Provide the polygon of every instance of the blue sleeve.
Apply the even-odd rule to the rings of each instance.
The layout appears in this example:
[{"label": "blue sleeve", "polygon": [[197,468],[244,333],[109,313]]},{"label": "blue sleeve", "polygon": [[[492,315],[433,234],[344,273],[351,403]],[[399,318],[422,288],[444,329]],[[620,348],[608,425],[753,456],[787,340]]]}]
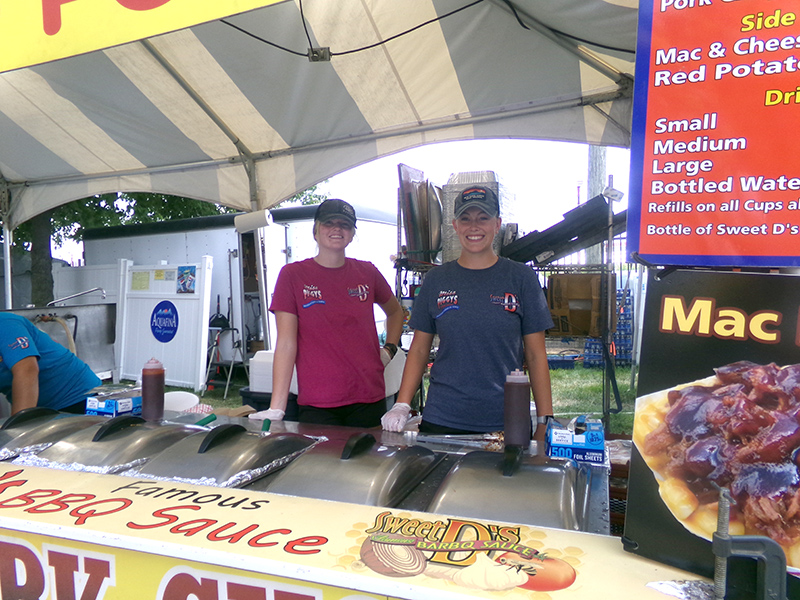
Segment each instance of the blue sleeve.
[{"label": "blue sleeve", "polygon": [[39,357],[39,352],[30,333],[23,323],[15,319],[4,319],[2,335],[0,333],[0,357],[9,370],[19,361],[30,356],[34,356]]}]

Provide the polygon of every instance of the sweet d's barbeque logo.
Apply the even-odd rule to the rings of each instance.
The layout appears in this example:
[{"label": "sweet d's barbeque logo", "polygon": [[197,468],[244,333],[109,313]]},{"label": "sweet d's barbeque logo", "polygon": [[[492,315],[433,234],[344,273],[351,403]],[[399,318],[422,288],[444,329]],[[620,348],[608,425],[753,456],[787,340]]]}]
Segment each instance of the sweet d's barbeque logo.
[{"label": "sweet d's barbeque logo", "polygon": [[360,284],[353,288],[348,288],[347,292],[350,297],[358,298],[359,301],[364,302],[369,299],[369,293],[370,289],[368,284]]},{"label": "sweet d's barbeque logo", "polygon": [[517,587],[537,591],[553,591],[570,587],[578,575],[574,567],[581,564],[578,557],[583,551],[572,547],[569,553],[554,549],[536,549],[534,545],[541,547],[545,532],[532,532],[532,536],[539,534],[540,539],[521,540],[519,527],[491,524],[459,519],[425,521],[386,511],[379,514],[372,525],[364,531],[358,558],[350,562],[350,568],[356,571],[366,569],[390,577],[408,577],[423,575],[436,579],[445,579],[463,587],[490,591],[509,590]]},{"label": "sweet d's barbeque logo", "polygon": [[504,310],[512,313],[517,311],[521,304],[518,298],[514,293],[507,293],[496,295],[490,295],[490,303],[494,305],[502,306]]}]

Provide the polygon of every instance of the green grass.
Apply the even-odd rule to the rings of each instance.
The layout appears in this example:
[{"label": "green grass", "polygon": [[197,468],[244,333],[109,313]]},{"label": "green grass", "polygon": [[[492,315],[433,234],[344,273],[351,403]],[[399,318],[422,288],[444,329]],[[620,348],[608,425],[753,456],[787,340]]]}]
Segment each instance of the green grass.
[{"label": "green grass", "polygon": [[[221,408],[233,408],[242,406],[242,398],[239,392],[241,388],[250,386],[243,368],[235,368],[231,378],[231,382],[228,389],[227,398],[224,397],[225,393],[225,382],[209,385],[208,389],[202,394],[200,401],[205,404],[211,405],[214,409]],[[214,377],[224,380],[225,376],[222,373]],[[178,389],[167,386],[166,391]]]},{"label": "green grass", "polygon": [[[587,369],[578,365],[573,369],[558,369],[550,371],[555,415],[560,418],[569,418],[584,414],[602,418],[603,381],[604,373],[603,369],[597,368]],[[623,410],[618,414],[610,414],[609,419],[609,433],[631,435],[633,425],[633,413],[635,402],[635,388],[631,388],[631,367],[617,367],[616,372],[616,380]],[[610,394],[612,409],[617,405],[611,389]]]}]

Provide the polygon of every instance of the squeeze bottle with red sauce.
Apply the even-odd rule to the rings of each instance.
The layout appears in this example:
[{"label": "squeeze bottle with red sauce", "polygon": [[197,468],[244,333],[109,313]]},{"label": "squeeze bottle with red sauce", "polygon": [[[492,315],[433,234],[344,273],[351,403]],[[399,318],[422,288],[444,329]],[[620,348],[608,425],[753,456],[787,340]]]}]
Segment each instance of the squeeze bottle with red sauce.
[{"label": "squeeze bottle with red sauce", "polygon": [[530,445],[531,435],[530,386],[528,375],[523,370],[514,370],[507,377],[504,387],[504,441],[506,446],[519,446],[527,449]]},{"label": "squeeze bottle with red sauce", "polygon": [[148,421],[155,421],[163,418],[164,410],[164,396],[165,370],[161,362],[152,357],[144,366],[142,370],[142,418]]}]

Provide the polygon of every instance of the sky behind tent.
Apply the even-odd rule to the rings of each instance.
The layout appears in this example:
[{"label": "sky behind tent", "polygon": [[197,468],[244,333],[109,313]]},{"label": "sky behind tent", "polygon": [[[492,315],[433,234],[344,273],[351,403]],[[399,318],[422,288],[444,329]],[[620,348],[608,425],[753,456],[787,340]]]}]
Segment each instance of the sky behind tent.
[{"label": "sky behind tent", "polygon": [[[521,232],[540,231],[560,221],[563,214],[588,199],[588,144],[533,140],[510,140],[504,139],[449,142],[418,147],[375,160],[332,177],[319,186],[319,191],[333,197],[341,198],[358,206],[376,206],[391,212],[396,211],[398,180],[397,165],[401,163],[422,171],[430,182],[440,187],[445,185],[452,174],[471,171],[494,171],[506,191],[514,196],[513,212]],[[615,213],[627,208],[629,168],[629,150],[619,148],[607,148],[607,175],[613,176],[614,187],[625,194],[623,201],[615,205]],[[54,248],[53,255],[75,265],[82,259],[82,244],[68,243],[60,248]]]},{"label": "sky behind tent", "polygon": [[[320,190],[332,197],[341,198],[357,205],[373,205],[396,210],[398,179],[397,165],[401,163],[422,171],[430,182],[440,187],[445,185],[453,173],[475,171],[494,171],[506,192],[514,195],[513,212],[522,232],[540,231],[559,222],[565,212],[588,200],[588,171],[589,149],[587,144],[533,140],[471,140],[423,146],[378,159],[340,174],[320,185]],[[607,175],[613,175],[614,188],[625,193],[623,201],[615,205],[615,213],[627,208],[629,169],[629,149],[607,148]]]}]

